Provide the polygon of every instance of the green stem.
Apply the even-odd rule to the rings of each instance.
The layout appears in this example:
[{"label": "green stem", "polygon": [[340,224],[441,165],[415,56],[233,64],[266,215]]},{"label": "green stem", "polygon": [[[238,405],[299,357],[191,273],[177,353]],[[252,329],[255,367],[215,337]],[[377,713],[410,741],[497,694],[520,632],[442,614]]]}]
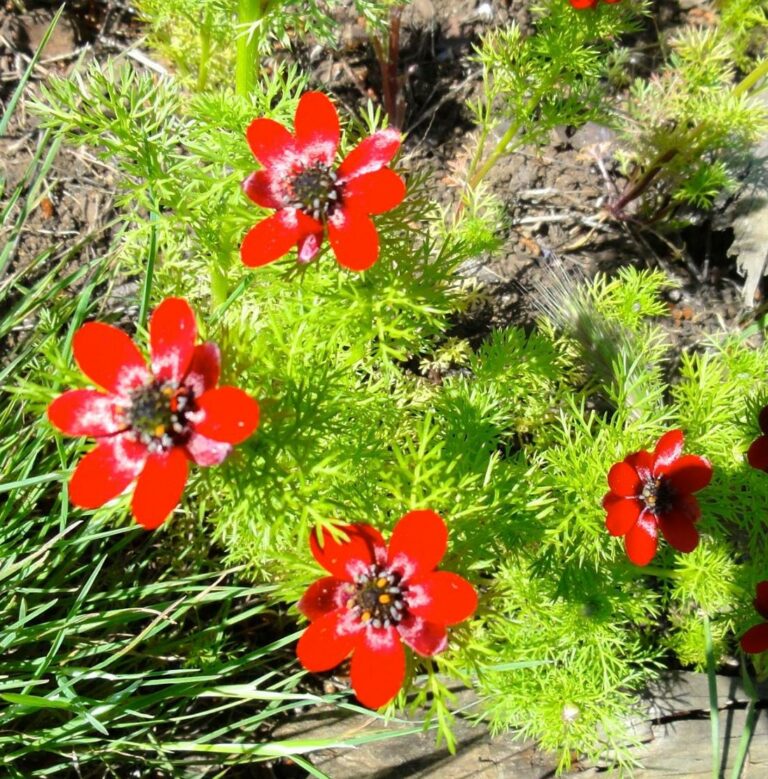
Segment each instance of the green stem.
[{"label": "green stem", "polygon": [[[644,194],[653,181],[665,168],[668,163],[682,152],[680,148],[673,148],[660,155],[649,164],[644,174],[634,183],[630,183],[618,201],[612,205],[610,209],[614,215],[620,216],[629,203]],[[768,74],[768,59],[761,63],[738,84],[732,90],[732,94],[737,97],[741,96],[752,88],[763,78]],[[705,128],[705,124],[700,124],[689,133],[684,146],[685,152],[690,156],[698,156],[699,152],[694,143]]]},{"label": "green stem", "polygon": [[482,129],[479,137],[476,151],[469,167],[468,178],[471,181],[473,177],[485,149],[485,144],[489,134],[489,125],[487,120],[486,120]]},{"label": "green stem", "polygon": [[653,160],[646,171],[637,182],[628,186],[626,190],[619,199],[611,208],[614,214],[620,215],[623,211],[627,204],[643,194],[653,182],[662,170],[664,165],[671,161],[679,153],[677,149],[671,149]]},{"label": "green stem", "polygon": [[200,31],[200,38],[201,50],[199,67],[197,85],[197,91],[201,92],[205,90],[207,84],[211,51],[211,36],[212,16],[209,8],[205,14]]},{"label": "green stem", "polygon": [[518,121],[512,124],[497,143],[489,157],[479,170],[470,178],[469,185],[474,190],[500,157],[507,152],[510,144],[526,121],[532,116],[539,104],[542,97],[550,87],[551,81],[546,82],[531,97],[521,112],[521,116]]},{"label": "green stem", "polygon": [[719,711],[715,663],[711,628],[709,616],[705,613],[703,621],[708,682],[710,713],[712,759],[712,779],[719,779],[720,773],[720,765],[719,746],[720,742],[719,731]]},{"label": "green stem", "polygon": [[139,316],[139,327],[146,328],[151,295],[153,283],[154,271],[157,253],[157,230],[158,212],[153,193],[150,190],[150,198],[152,203],[152,207],[149,215],[150,219],[150,233],[147,262],[144,281],[140,303]]},{"label": "green stem", "polygon": [[214,307],[218,307],[224,304],[228,296],[228,280],[226,275],[221,266],[217,262],[217,257],[212,257],[209,268],[211,296]]},{"label": "green stem", "polygon": [[472,177],[469,182],[470,188],[475,189],[482,180],[492,168],[498,159],[506,152],[509,145],[519,131],[522,124],[522,119],[510,126],[498,142],[485,162],[477,172]]},{"label": "green stem", "polygon": [[764,77],[768,74],[768,58],[762,62],[737,85],[733,88],[733,93],[735,96],[739,96],[748,91],[760,81]]},{"label": "green stem", "polygon": [[214,304],[216,307],[211,318],[211,325],[217,324],[227,310],[248,288],[256,276],[254,273],[250,273],[242,279],[239,284],[231,294],[222,300],[219,295],[214,294]]},{"label": "green stem", "polygon": [[260,26],[254,26],[262,19],[267,6],[267,0],[239,0],[238,20],[240,29],[237,39],[236,79],[236,93],[242,97],[247,97],[253,89],[258,66],[260,35]]},{"label": "green stem", "polygon": [[679,574],[675,571],[652,566],[645,566],[638,568],[638,572],[642,575],[648,575],[664,579],[674,579],[679,577]]},{"label": "green stem", "polygon": [[741,779],[749,748],[754,733],[757,711],[757,694],[748,673],[743,655],[741,661],[741,669],[744,688],[750,698],[746,714],[745,724],[741,734],[738,747],[731,774],[731,779]]}]

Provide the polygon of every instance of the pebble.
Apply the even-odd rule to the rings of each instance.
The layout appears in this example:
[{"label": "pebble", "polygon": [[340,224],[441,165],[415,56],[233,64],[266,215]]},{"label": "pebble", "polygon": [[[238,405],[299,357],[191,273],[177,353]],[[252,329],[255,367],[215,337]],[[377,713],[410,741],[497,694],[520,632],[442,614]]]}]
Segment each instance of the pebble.
[{"label": "pebble", "polygon": [[485,1],[479,3],[476,8],[476,14],[478,18],[485,22],[489,22],[493,19],[494,11],[492,3]]},{"label": "pebble", "polygon": [[666,295],[668,301],[674,303],[678,303],[682,298],[682,293],[678,288],[674,288],[667,290]]}]

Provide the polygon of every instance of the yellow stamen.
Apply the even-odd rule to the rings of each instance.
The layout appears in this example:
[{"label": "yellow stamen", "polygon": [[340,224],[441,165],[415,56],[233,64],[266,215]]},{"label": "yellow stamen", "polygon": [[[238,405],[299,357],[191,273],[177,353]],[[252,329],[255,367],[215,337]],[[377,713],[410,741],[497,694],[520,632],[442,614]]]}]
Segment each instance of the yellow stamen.
[{"label": "yellow stamen", "polygon": [[162,388],[161,392],[168,397],[172,396],[174,394],[174,390],[170,387],[166,387]]},{"label": "yellow stamen", "polygon": [[387,594],[381,594],[378,599],[378,602],[382,604],[386,604],[390,602],[391,601],[391,597]]},{"label": "yellow stamen", "polygon": [[154,431],[155,436],[158,437],[162,437],[165,432],[165,426],[163,425],[157,425]]},{"label": "yellow stamen", "polygon": [[361,618],[362,621],[365,622],[369,621],[371,618],[371,613],[367,611],[366,611],[362,613]]},{"label": "yellow stamen", "polygon": [[346,602],[346,606],[349,610],[353,608],[355,604],[355,598],[351,598]]},{"label": "yellow stamen", "polygon": [[376,587],[380,589],[386,586],[388,583],[387,579],[383,577],[382,577],[378,579],[377,579],[375,583]]}]

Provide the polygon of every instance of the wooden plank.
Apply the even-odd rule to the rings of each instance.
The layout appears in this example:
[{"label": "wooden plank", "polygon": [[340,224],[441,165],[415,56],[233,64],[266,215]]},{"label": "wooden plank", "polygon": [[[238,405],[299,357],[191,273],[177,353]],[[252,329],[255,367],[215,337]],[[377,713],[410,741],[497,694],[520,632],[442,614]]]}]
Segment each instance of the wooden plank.
[{"label": "wooden plank", "polygon": [[[457,753],[452,757],[445,748],[435,747],[435,732],[412,734],[393,740],[375,742],[353,749],[324,750],[311,755],[312,762],[333,779],[475,779],[552,779],[555,763],[552,757],[537,750],[533,742],[520,742],[510,733],[492,739],[485,727],[457,719],[456,726]],[[632,733],[644,744],[631,752],[640,765],[633,775],[638,779],[711,779],[709,701],[706,675],[686,672],[667,675],[649,690],[639,704],[637,718],[631,723]],[[383,723],[378,719],[361,715],[342,715],[330,707],[305,712],[277,730],[276,738],[333,738],[341,740],[379,730],[403,731],[413,726],[403,722]],[[745,721],[747,697],[738,679],[722,676],[717,678],[720,709],[721,776],[729,776]],[[765,779],[768,775],[768,712],[760,710],[744,776],[748,779]],[[606,769],[607,763],[591,766],[581,763],[578,769],[563,775],[572,779],[595,779],[613,775]],[[461,690],[458,706],[473,700],[471,691]],[[760,690],[762,700],[768,703],[768,690],[764,686]]]}]

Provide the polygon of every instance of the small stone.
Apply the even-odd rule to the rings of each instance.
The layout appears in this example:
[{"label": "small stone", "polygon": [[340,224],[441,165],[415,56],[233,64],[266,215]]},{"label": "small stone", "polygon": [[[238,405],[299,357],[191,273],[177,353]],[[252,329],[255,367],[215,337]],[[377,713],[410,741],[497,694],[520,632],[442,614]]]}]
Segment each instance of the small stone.
[{"label": "small stone", "polygon": [[476,13],[478,18],[485,22],[489,22],[493,19],[494,11],[492,4],[486,0],[480,2],[476,8]]},{"label": "small stone", "polygon": [[592,147],[607,147],[611,145],[616,137],[615,131],[608,127],[594,122],[587,122],[572,135],[569,140],[571,145],[574,149],[580,150]]}]

